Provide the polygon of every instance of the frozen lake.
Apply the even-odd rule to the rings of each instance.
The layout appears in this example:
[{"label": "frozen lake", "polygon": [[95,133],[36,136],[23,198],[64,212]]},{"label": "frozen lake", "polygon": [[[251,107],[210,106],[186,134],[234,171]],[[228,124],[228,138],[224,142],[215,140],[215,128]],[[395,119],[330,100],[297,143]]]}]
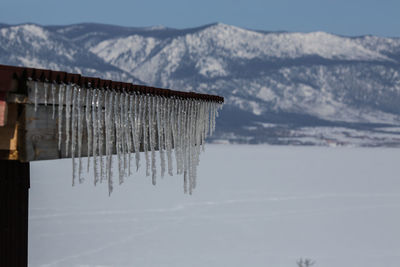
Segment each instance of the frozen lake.
[{"label": "frozen lake", "polygon": [[315,267],[378,267],[400,267],[400,150],[380,148],[347,148],[219,145],[208,145],[201,157],[197,187],[191,197],[183,194],[183,178],[179,176],[159,178],[155,187],[151,185],[151,177],[145,177],[143,167],[121,186],[116,185],[113,193],[109,198],[106,184],[94,187],[91,178],[81,185],[71,187],[71,160],[63,160],[31,163],[30,215],[29,228],[29,266],[191,266],[251,266],[296,267],[296,259],[309,258],[316,261]]}]

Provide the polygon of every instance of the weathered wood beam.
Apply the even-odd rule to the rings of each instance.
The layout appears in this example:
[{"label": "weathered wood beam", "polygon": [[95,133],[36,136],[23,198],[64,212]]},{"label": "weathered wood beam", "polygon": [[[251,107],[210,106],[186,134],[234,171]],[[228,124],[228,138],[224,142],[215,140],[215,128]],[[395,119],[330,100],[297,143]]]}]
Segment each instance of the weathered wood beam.
[{"label": "weathered wood beam", "polygon": [[[13,148],[17,147],[19,149],[15,153],[16,158],[22,162],[57,159],[64,158],[71,158],[70,149],[68,156],[66,153],[65,141],[66,137],[63,130],[61,150],[58,149],[58,141],[59,137],[58,133],[57,108],[56,110],[55,119],[52,118],[52,106],[38,105],[36,112],[33,104],[24,104],[20,119],[25,119],[24,128],[19,130],[22,134],[18,135],[18,144],[14,144]],[[85,121],[83,121],[82,129],[84,129],[82,135],[82,147],[81,156],[86,158],[88,154],[87,145],[88,140]],[[143,144],[143,140],[140,140],[140,152],[144,151]],[[156,137],[155,149],[158,150],[157,135]],[[62,128],[65,129],[65,120],[64,118]],[[105,153],[105,142],[102,149]],[[132,148],[132,153],[135,153],[134,148]],[[74,157],[78,157],[77,152]],[[116,154],[115,149],[113,154]]]},{"label": "weathered wood beam", "polygon": [[15,160],[19,159],[18,150],[18,139],[20,128],[20,124],[18,120],[18,108],[19,108],[18,104],[12,103],[7,105],[8,112],[7,113],[7,118],[5,119],[7,123],[2,127],[0,127],[0,159]]},{"label": "weathered wood beam", "polygon": [[[176,91],[117,82],[85,77],[78,75],[44,70],[14,67],[0,65],[0,134],[1,138],[0,145],[0,159],[17,160],[23,162],[71,157],[70,153],[66,155],[65,136],[61,136],[62,147],[58,148],[58,100],[60,86],[77,84],[92,91],[94,87],[99,87],[103,90],[115,90],[120,93],[123,88],[130,92],[148,96],[159,96],[179,101],[189,99],[219,103],[224,102],[222,97],[203,94]],[[82,145],[81,156],[85,158],[88,154],[87,147],[87,132],[84,118],[82,128]],[[158,150],[158,134],[155,125],[157,121],[154,117],[153,125],[155,132],[154,149]],[[140,151],[144,151],[143,138],[140,142]],[[63,117],[63,135],[65,135],[66,123]],[[54,104],[55,118],[52,118]],[[83,108],[86,101],[81,101]],[[132,147],[131,153],[135,152]]]}]

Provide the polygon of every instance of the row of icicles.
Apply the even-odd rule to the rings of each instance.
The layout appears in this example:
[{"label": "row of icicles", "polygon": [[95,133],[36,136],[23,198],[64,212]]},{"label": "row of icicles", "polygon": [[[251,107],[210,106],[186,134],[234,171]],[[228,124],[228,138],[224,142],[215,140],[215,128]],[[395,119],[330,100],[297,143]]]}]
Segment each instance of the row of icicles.
[{"label": "row of icicles", "polygon": [[[58,151],[65,145],[65,157],[72,157],[73,167],[72,185],[78,180],[81,184],[84,179],[82,174],[85,167],[82,161],[82,150],[84,131],[87,137],[87,172],[89,172],[91,160],[94,174],[94,184],[104,181],[108,182],[109,194],[113,189],[113,154],[117,154],[119,175],[119,184],[123,183],[124,178],[132,174],[132,164],[138,170],[140,166],[141,151],[144,151],[146,166],[146,176],[152,176],[152,184],[156,184],[157,169],[156,162],[156,151],[158,151],[161,177],[167,173],[173,176],[173,153],[175,158],[176,174],[184,174],[184,192],[191,194],[196,185],[196,175],[200,152],[204,150],[205,138],[213,133],[215,129],[215,121],[222,104],[217,102],[194,99],[140,94],[135,92],[117,92],[113,90],[91,89],[83,88],[70,84],[54,84],[44,83],[45,97],[45,105],[47,105],[48,86],[51,86],[53,109],[53,120],[55,116],[55,100],[58,99]],[[38,102],[38,86],[35,81],[34,103],[36,112]],[[58,95],[56,95],[56,86],[58,86]]]}]

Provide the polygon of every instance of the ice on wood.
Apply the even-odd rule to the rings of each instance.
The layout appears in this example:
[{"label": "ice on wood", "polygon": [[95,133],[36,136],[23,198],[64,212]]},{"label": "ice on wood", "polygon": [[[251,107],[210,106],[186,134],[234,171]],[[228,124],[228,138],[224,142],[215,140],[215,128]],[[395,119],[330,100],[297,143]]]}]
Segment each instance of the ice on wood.
[{"label": "ice on wood", "polygon": [[[63,117],[64,99],[64,84],[60,84],[59,87],[59,93],[58,104],[59,102],[58,111],[58,148],[59,152],[61,150],[62,140],[62,133],[63,127],[62,129]],[[35,105],[37,104],[36,102]]]},{"label": "ice on wood", "polygon": [[65,95],[66,101],[65,99],[66,106],[65,111],[66,109],[65,116],[66,127],[65,134],[66,132],[65,151],[65,156],[68,157],[68,150],[70,146],[70,128],[71,110],[72,92],[71,85],[68,84],[66,87],[66,91]]},{"label": "ice on wood", "polygon": [[[145,155],[146,176],[151,176],[152,183],[156,184],[157,173],[162,177],[167,173],[172,176],[174,172],[183,175],[184,192],[191,193],[196,186],[197,170],[200,159],[200,154],[204,149],[205,139],[215,131],[215,121],[222,104],[212,101],[177,97],[173,96],[169,97],[139,93],[135,91],[116,91],[105,88],[82,88],[74,84],[68,84],[44,83],[45,105],[47,104],[49,85],[51,89],[52,108],[54,120],[56,97],[58,101],[58,148],[65,147],[65,154],[72,158],[73,171],[72,184],[77,180],[83,182],[82,150],[84,145],[87,150],[87,173],[92,163],[93,169],[95,186],[98,182],[107,181],[110,194],[113,189],[113,154],[117,155],[117,160],[119,183],[123,183],[124,179],[132,173],[133,156],[136,171],[140,168],[141,150]],[[38,105],[39,83],[34,82],[34,97],[35,111]],[[160,160],[157,160],[157,152]],[[175,165],[173,159],[175,155]]]},{"label": "ice on wood", "polygon": [[51,84],[52,100],[52,118],[54,121],[55,115],[55,103],[56,95],[54,94],[56,94],[55,90],[56,92],[56,87],[55,83],[53,83]]}]

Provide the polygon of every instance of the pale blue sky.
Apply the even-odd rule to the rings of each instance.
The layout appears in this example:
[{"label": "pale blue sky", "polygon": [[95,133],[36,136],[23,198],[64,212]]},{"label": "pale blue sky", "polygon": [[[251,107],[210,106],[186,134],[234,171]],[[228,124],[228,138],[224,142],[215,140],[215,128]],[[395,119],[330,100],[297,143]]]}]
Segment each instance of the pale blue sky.
[{"label": "pale blue sky", "polygon": [[84,22],[95,22],[128,26],[141,26],[162,25],[177,28],[194,27],[215,22],[220,22],[246,28],[273,31],[279,30],[308,32],[320,30],[343,35],[358,35],[371,34],[385,36],[400,37],[400,0],[272,0],[268,1],[256,0],[207,0],[199,1],[171,0],[77,0],[60,1],[56,0],[1,0],[0,9],[0,22],[10,24],[30,22],[46,25],[70,24]]}]

